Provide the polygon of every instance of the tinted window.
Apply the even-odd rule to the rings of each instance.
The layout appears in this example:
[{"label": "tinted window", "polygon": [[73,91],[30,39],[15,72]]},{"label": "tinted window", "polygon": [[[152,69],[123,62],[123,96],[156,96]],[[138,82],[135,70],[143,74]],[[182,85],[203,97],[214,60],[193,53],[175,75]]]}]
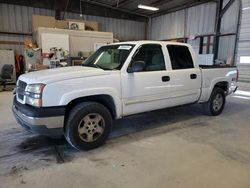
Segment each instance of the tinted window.
[{"label": "tinted window", "polygon": [[188,47],[184,46],[176,45],[167,45],[167,47],[169,54],[171,62],[172,68],[174,70],[179,69],[183,69],[194,68],[193,61],[189,50]]},{"label": "tinted window", "polygon": [[162,52],[161,45],[155,44],[146,44],[139,47],[139,48],[132,59],[132,61],[144,61],[146,65],[146,67],[144,71],[154,71],[165,70],[165,64],[164,57]]}]

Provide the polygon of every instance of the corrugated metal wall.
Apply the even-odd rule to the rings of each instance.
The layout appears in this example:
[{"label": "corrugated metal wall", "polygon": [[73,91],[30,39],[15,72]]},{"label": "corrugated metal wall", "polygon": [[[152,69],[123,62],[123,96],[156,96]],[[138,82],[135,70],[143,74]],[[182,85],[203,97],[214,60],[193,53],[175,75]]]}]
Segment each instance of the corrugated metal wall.
[{"label": "corrugated metal wall", "polygon": [[240,80],[250,82],[250,63],[246,64],[244,64],[240,63],[240,57],[243,56],[249,56],[250,58],[250,0],[243,0],[242,3],[242,10],[241,21],[239,37],[238,41],[237,56],[237,67],[238,65],[240,75],[239,76]]},{"label": "corrugated metal wall", "polygon": [[186,11],[183,10],[175,12],[158,17],[152,18],[151,33],[151,39],[156,40],[161,40],[173,38],[180,38],[184,36],[185,12]]},{"label": "corrugated metal wall", "polygon": [[[214,32],[215,23],[216,9],[216,3],[207,3],[189,8],[188,9],[179,11],[156,17],[152,19],[151,36],[152,39],[157,40],[180,38],[185,36],[196,35],[206,34],[210,34]],[[186,34],[185,31],[185,18],[187,23]],[[185,13],[187,10],[187,14]]]},{"label": "corrugated metal wall", "polygon": [[[192,35],[198,36],[196,35],[204,35],[213,34],[215,29],[216,11],[216,3],[205,3],[207,4],[203,4],[187,9],[187,27],[185,37],[188,37]],[[196,38],[195,40],[188,40],[187,42],[192,45],[193,48],[197,55],[199,54],[199,48],[200,38]],[[206,42],[207,38],[204,38],[204,42],[206,45]],[[212,47],[210,47],[210,53],[212,53]],[[205,45],[203,51],[204,53],[205,51]],[[213,38],[211,38],[211,41],[213,41]]]},{"label": "corrugated metal wall", "polygon": [[[240,6],[240,0],[235,0],[234,2],[225,13],[223,17],[222,16],[221,27],[221,32],[222,34],[227,33],[232,33],[237,31],[238,17],[239,10]],[[224,0],[223,2],[223,6],[224,6],[230,1],[228,0]]]},{"label": "corrugated metal wall", "polygon": [[[237,31],[238,20],[240,4],[240,0],[235,0],[234,2],[225,13],[222,18],[221,23],[221,34],[232,33],[236,33]],[[218,59],[225,60],[226,60],[229,58],[234,56],[235,48],[235,44],[236,36],[234,35],[230,35],[232,36],[224,36],[220,37],[219,48],[218,55]],[[224,0],[223,2],[223,6],[224,6],[230,1],[228,0]]]},{"label": "corrugated metal wall", "polygon": [[[84,15],[84,19],[89,20],[94,20],[98,22],[101,31],[113,32],[114,33],[114,37],[120,40],[120,41],[135,40],[140,40],[145,39],[145,24],[146,23],[142,22],[127,20],[123,20],[119,19],[102,17],[88,15]],[[70,13],[66,13],[68,14],[65,14],[66,18],[73,19],[79,19],[79,14]]]},{"label": "corrugated metal wall", "polygon": [[[52,10],[28,7],[16,5],[0,4],[0,31],[30,33],[32,32],[32,15],[34,14],[39,15],[54,16],[54,11]],[[102,31],[108,31],[114,33],[114,37],[122,41],[129,40],[138,40],[145,39],[145,23],[136,21],[108,18],[94,16],[84,15],[83,17],[88,20],[94,20],[98,22]],[[18,36],[12,35],[0,34],[0,41],[23,41],[24,36]],[[13,49],[19,53],[23,53],[23,45],[18,45],[0,44],[0,49]],[[79,14],[71,13],[66,13],[64,18],[75,19],[80,19]]]},{"label": "corrugated metal wall", "polygon": [[203,4],[196,6],[192,7],[188,9],[187,20],[187,29],[186,36],[195,35],[199,35],[210,34],[214,33],[215,24],[216,10],[216,3],[205,3],[207,4]]},{"label": "corrugated metal wall", "polygon": [[[45,9],[41,9],[29,7],[20,6],[7,4],[0,4],[0,31],[14,32],[27,33],[31,33],[32,31],[32,14],[43,15],[51,16],[55,13],[53,11]],[[32,38],[29,36],[24,36],[5,34],[0,34],[0,41],[10,41],[23,42],[24,38]],[[22,54],[24,50],[23,45],[13,44],[0,44],[0,49],[12,49],[16,52]]]},{"label": "corrugated metal wall", "polygon": [[[155,40],[173,39],[176,38],[188,37],[192,35],[196,36],[200,35],[215,34],[216,17],[217,7],[217,3],[213,2],[210,2],[179,11],[153,18],[152,21],[151,34],[151,38]],[[232,33],[237,33],[238,12],[239,12],[240,1],[236,0],[226,12],[222,18],[221,25],[221,34]],[[225,61],[230,57],[234,56],[235,42],[235,35],[220,37],[219,49],[218,54],[218,58]],[[199,48],[199,38],[188,41],[194,48],[197,53]],[[229,0],[224,0],[223,4],[226,5]],[[204,43],[206,43],[207,38],[204,38]],[[212,53],[212,45],[209,52]],[[213,44],[213,37],[211,37],[211,41]],[[186,29],[185,26],[185,19],[186,21]]]}]

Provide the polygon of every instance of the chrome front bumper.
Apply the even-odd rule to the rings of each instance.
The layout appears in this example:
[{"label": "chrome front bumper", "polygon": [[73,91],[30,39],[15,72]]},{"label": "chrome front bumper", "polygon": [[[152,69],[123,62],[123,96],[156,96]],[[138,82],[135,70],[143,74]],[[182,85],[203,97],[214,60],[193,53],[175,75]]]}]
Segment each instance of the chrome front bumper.
[{"label": "chrome front bumper", "polygon": [[12,108],[13,113],[18,123],[27,130],[31,132],[52,137],[59,137],[63,135],[64,116],[43,117],[31,117],[26,115],[22,113],[17,109],[15,105],[13,105]]}]

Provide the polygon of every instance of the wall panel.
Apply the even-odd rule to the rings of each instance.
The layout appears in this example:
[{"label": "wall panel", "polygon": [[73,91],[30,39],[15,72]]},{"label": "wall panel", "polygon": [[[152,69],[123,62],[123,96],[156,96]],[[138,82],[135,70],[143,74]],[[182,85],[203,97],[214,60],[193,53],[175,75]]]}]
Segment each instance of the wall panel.
[{"label": "wall panel", "polygon": [[[16,5],[4,4],[0,4],[0,31],[30,33],[32,32],[32,15],[34,14],[39,15],[54,16],[55,12],[52,10],[37,8]],[[114,32],[114,37],[122,41],[131,40],[140,40],[145,39],[145,23],[143,22],[134,21],[121,19],[107,18],[95,16],[83,15],[82,19],[79,14],[73,13],[66,13],[65,18],[77,19],[81,19],[94,20],[100,23],[100,30],[105,31]],[[12,35],[0,34],[0,40],[19,41],[23,41],[24,36],[18,36]],[[0,44],[0,49],[13,49],[19,53],[23,53],[23,45],[12,45]]]},{"label": "wall panel", "polygon": [[154,40],[161,40],[175,38],[180,38],[184,36],[184,29],[185,21],[184,23],[185,17],[185,12],[186,11],[182,10],[180,11],[179,11],[171,13],[164,15],[158,17],[152,18],[151,31],[151,38]]},{"label": "wall panel", "polygon": [[195,35],[199,35],[210,34],[214,33],[215,29],[216,8],[216,3],[205,3],[207,4],[203,4],[196,6],[192,7],[188,9],[187,24],[187,31],[186,36]]},{"label": "wall panel", "polygon": [[237,65],[239,69],[239,75],[240,80],[250,82],[250,61],[249,59],[249,63],[240,63],[240,57],[243,56],[248,56],[250,60],[250,0],[243,0],[242,3],[242,13],[241,18],[240,31],[238,40],[237,57]]}]

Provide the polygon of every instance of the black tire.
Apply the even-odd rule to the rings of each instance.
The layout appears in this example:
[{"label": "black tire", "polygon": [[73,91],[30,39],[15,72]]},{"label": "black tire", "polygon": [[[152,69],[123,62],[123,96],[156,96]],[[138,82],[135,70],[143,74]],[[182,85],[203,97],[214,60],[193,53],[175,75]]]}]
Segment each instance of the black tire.
[{"label": "black tire", "polygon": [[[225,105],[226,99],[225,91],[221,88],[215,87],[212,92],[210,98],[208,102],[203,104],[204,113],[207,115],[214,116],[216,116],[222,113],[223,110]],[[215,101],[218,96],[222,97],[221,98],[220,101],[223,103],[220,105],[216,105],[217,103]]]},{"label": "black tire", "polygon": [[[104,144],[108,137],[112,127],[112,117],[109,111],[106,107],[101,104],[94,102],[84,102],[75,106],[68,114],[65,126],[65,130],[64,134],[66,139],[70,145],[79,150],[88,150],[96,148]],[[102,133],[94,132],[95,131],[91,121],[92,116],[96,116],[95,119],[98,117],[101,121],[97,123],[99,128],[101,127],[103,128]],[[83,129],[84,133],[80,133]],[[92,132],[93,136],[90,136]],[[87,138],[91,137],[92,139]],[[92,126],[91,128],[88,126]]]}]

